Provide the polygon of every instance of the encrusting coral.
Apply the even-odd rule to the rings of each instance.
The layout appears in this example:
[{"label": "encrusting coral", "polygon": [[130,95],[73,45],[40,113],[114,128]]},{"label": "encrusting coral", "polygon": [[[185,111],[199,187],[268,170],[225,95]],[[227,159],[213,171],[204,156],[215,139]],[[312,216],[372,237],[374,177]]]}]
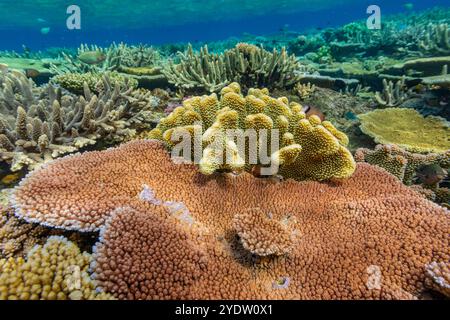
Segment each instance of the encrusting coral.
[{"label": "encrusting coral", "polygon": [[449,124],[444,118],[432,116],[424,117],[417,111],[409,108],[388,108],[384,109],[378,109],[358,116],[361,122],[360,128],[366,134],[374,138],[375,142],[382,144],[395,144],[403,148],[408,151],[423,153],[431,152],[440,153],[445,152],[450,149],[450,142],[449,137],[450,131]]},{"label": "encrusting coral", "polygon": [[0,160],[10,163],[12,171],[18,171],[25,167],[33,168],[46,161],[64,154],[76,151],[88,145],[95,144],[100,138],[104,141],[121,141],[132,138],[139,129],[147,126],[153,120],[153,109],[157,104],[151,93],[112,85],[107,74],[102,79],[103,90],[98,95],[94,95],[86,84],[84,88],[84,94],[80,96],[75,96],[63,93],[61,89],[51,85],[44,88],[38,88],[20,72],[13,71],[0,75],[0,83],[3,87],[0,91]]},{"label": "encrusting coral", "polygon": [[209,52],[207,46],[201,48],[200,53],[195,53],[190,45],[186,53],[181,55],[179,64],[169,63],[163,71],[169,81],[176,86],[185,90],[209,92],[207,93],[218,92],[223,88],[233,82],[238,82],[247,88],[254,87],[280,88],[292,86],[300,79],[299,71],[301,67],[294,56],[289,56],[284,48],[279,52],[276,50],[270,52],[256,46],[244,43],[239,43],[235,48],[228,50],[221,54],[214,54]]},{"label": "encrusting coral", "polygon": [[[312,181],[278,181],[257,178],[245,172],[239,175],[229,173],[206,176],[199,173],[195,166],[171,159],[163,143],[153,140],[138,140],[101,152],[89,152],[56,160],[30,174],[14,192],[16,214],[26,219],[60,228],[88,231],[101,230],[101,238],[97,244],[92,268],[99,287],[121,299],[360,299],[364,298],[387,299],[415,299],[425,294],[426,266],[433,262],[449,261],[449,212],[412,191],[383,169],[360,162],[353,176],[345,181],[324,183]],[[258,235],[250,231],[261,230]]]},{"label": "encrusting coral", "polygon": [[55,236],[49,238],[43,246],[35,246],[28,254],[26,259],[18,258],[0,259],[0,300],[92,300],[97,299],[102,300],[114,298],[109,294],[97,292],[95,282],[90,277],[88,269],[92,259],[91,255],[86,253],[82,253],[76,245],[64,238]]},{"label": "encrusting coral", "polygon": [[[196,97],[184,101],[183,106],[175,109],[168,117],[162,119],[156,128],[150,132],[149,137],[165,141],[170,147],[174,147],[182,134],[188,134],[194,140],[198,139],[196,132],[200,129],[202,142],[204,146],[203,155],[199,162],[200,171],[206,175],[218,170],[226,170],[237,171],[245,169],[251,171],[269,163],[264,163],[260,151],[265,147],[264,142],[256,143],[264,139],[263,134],[267,133],[267,146],[273,146],[272,142],[279,142],[279,149],[269,150],[270,165],[280,166],[279,172],[272,172],[272,176],[279,173],[283,177],[301,180],[323,180],[348,178],[354,172],[355,164],[351,154],[345,147],[348,143],[347,135],[337,130],[329,121],[322,121],[314,115],[307,118],[300,105],[283,98],[271,98],[267,89],[250,89],[246,98],[241,93],[240,85],[233,83],[221,90],[221,100],[215,95]],[[254,130],[257,140],[241,143],[237,137],[229,137],[230,130],[237,130],[237,134],[245,135],[248,130]],[[224,159],[226,153],[232,153],[232,158]],[[201,132],[203,126],[206,132]]]}]

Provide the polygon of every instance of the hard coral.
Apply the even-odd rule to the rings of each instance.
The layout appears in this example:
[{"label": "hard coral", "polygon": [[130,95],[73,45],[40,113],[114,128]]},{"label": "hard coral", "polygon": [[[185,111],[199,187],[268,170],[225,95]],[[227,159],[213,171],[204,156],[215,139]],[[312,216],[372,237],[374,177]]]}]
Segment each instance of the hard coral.
[{"label": "hard coral", "polygon": [[[347,135],[337,130],[329,121],[322,121],[316,116],[306,117],[301,105],[288,102],[287,98],[271,98],[267,89],[250,89],[246,98],[241,94],[240,87],[236,82],[222,89],[220,101],[215,94],[208,96],[194,97],[185,101],[182,107],[176,109],[167,117],[161,120],[157,127],[150,133],[150,137],[165,141],[171,148],[177,144],[180,134],[190,134],[192,139],[197,139],[195,132],[200,129],[203,147],[203,155],[199,162],[201,173],[210,174],[218,170],[249,170],[268,163],[263,163],[262,156],[255,151],[255,146],[259,152],[263,148],[262,144],[257,142],[264,138],[263,134],[267,132],[267,145],[272,147],[274,142],[279,142],[279,150],[269,150],[271,158],[270,165],[279,166],[281,176],[304,180],[325,180],[333,178],[348,178],[355,169],[354,161],[349,151],[345,147],[348,143]],[[243,135],[254,132],[257,136],[255,141],[240,143],[239,137],[230,137],[229,130],[237,130],[237,133]],[[225,151],[232,151],[233,157],[223,162]],[[207,131],[201,133],[202,124]],[[252,160],[253,155],[258,159]]]},{"label": "hard coral", "polygon": [[423,165],[432,164],[436,164],[444,168],[450,168],[450,150],[444,153],[436,153],[420,154],[407,151],[395,145],[377,145],[374,150],[363,148],[359,148],[355,153],[355,160],[358,162],[365,162],[382,167],[383,168],[398,178],[407,185],[411,185],[417,169]]},{"label": "hard coral", "polygon": [[[15,191],[16,215],[53,226],[87,231],[102,229],[102,236],[96,250],[94,269],[100,286],[119,298],[254,299],[351,299],[372,298],[409,299],[419,297],[425,292],[425,266],[433,261],[449,261],[449,212],[420,196],[382,169],[363,163],[358,164],[355,174],[347,180],[336,183],[286,181],[282,182],[256,178],[247,173],[205,176],[198,173],[195,166],[172,161],[161,142],[138,140],[107,151],[86,153],[57,160],[30,174]],[[282,248],[274,252],[284,254],[264,256],[267,251],[253,250],[254,255],[245,248],[245,242],[252,239],[264,244],[263,248]],[[289,246],[286,230],[293,230],[295,245]],[[247,215],[256,211],[266,215],[259,224],[259,218]],[[251,236],[255,222],[262,233]]]},{"label": "hard coral", "polygon": [[378,109],[358,116],[361,121],[361,130],[366,134],[374,138],[377,143],[386,144],[395,144],[407,150],[407,151],[424,153],[429,152],[447,152],[450,148],[449,132],[450,134],[449,123],[442,118],[433,116],[423,117],[415,110],[407,108],[388,108],[384,109]]},{"label": "hard coral", "polygon": [[238,82],[247,87],[258,87],[281,88],[294,85],[300,78],[297,73],[301,67],[294,56],[289,56],[284,48],[280,52],[276,50],[272,52],[267,51],[262,48],[248,44],[240,43],[234,48],[226,51],[222,54],[214,54],[209,52],[207,46],[201,48],[200,53],[195,53],[190,45],[185,54],[181,54],[181,60],[180,64],[176,65],[172,62],[164,69],[164,73],[170,82],[176,86],[185,90],[209,92],[217,92],[234,81]]},{"label": "hard coral", "polygon": [[101,139],[106,142],[122,141],[135,135],[137,130],[148,125],[153,118],[154,99],[149,92],[136,91],[132,87],[122,88],[112,85],[108,75],[104,75],[102,83],[103,89],[100,94],[94,95],[86,84],[84,88],[84,94],[80,96],[75,96],[63,93],[61,89],[51,85],[44,88],[36,88],[35,84],[17,71],[4,74],[0,74],[0,83],[2,87],[0,91],[0,161],[10,162],[12,171],[18,171],[25,167],[32,169],[46,161],[64,154],[76,151],[88,145],[94,144]]},{"label": "hard coral", "polygon": [[89,277],[88,268],[92,258],[89,254],[80,252],[79,248],[74,244],[61,237],[50,237],[44,246],[36,246],[28,254],[26,259],[19,258],[17,259],[4,259],[0,260],[0,300],[51,300],[112,299],[112,295],[97,292],[95,282]]},{"label": "hard coral", "polygon": [[[85,89],[85,85],[87,85],[91,91],[97,94],[101,93],[106,89],[104,83],[104,74],[96,73],[67,73],[58,75],[52,79],[52,83],[56,84],[69,91],[76,94],[83,94]],[[107,74],[110,83],[108,84],[113,87],[118,87],[122,90],[126,90],[130,88],[136,88],[138,84],[136,80],[122,75],[116,72],[105,73]]]}]

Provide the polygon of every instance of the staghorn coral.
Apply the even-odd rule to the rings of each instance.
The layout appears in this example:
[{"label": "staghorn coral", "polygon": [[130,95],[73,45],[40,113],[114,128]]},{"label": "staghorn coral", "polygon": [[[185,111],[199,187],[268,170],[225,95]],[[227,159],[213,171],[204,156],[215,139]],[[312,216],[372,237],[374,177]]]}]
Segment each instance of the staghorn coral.
[{"label": "staghorn coral", "polygon": [[[101,229],[101,236],[92,266],[99,286],[120,299],[154,298],[216,299],[414,299],[425,293],[425,267],[433,261],[449,261],[448,211],[423,198],[382,169],[360,162],[354,175],[341,183],[298,182],[293,180],[281,182],[256,178],[247,173],[206,176],[199,174],[193,165],[172,161],[163,144],[157,141],[138,140],[104,152],[91,152],[59,159],[30,174],[14,192],[16,213],[24,218],[62,228],[89,231]],[[243,236],[254,222],[261,231],[255,238],[282,248],[282,256],[259,256],[266,251],[252,253],[244,248],[238,232]],[[266,220],[261,223],[250,212],[260,212],[290,229],[295,236],[289,250],[284,250],[285,228]],[[191,219],[180,219],[188,211]],[[253,237],[244,236],[244,243]]]},{"label": "staghorn coral", "polygon": [[422,40],[419,41],[419,48],[423,51],[428,54],[435,55],[450,55],[450,31],[447,23],[438,24],[434,24],[430,23],[425,31],[425,35],[424,35]]},{"label": "staghorn coral", "polygon": [[401,105],[404,101],[408,99],[409,95],[404,89],[405,85],[405,80],[403,79],[395,83],[395,84],[391,81],[386,81],[386,79],[383,79],[383,89],[382,93],[378,92],[375,93],[375,99],[378,104],[385,107],[393,107]]},{"label": "staghorn coral", "polygon": [[0,300],[78,300],[97,299],[102,300],[113,299],[111,295],[96,291],[96,284],[90,277],[88,270],[92,257],[86,253],[81,253],[79,248],[73,243],[62,237],[53,236],[49,238],[43,246],[35,246],[28,254],[26,259],[20,258],[0,259]]},{"label": "staghorn coral", "polygon": [[[222,90],[220,102],[215,94],[208,96],[194,97],[183,102],[183,106],[174,110],[169,116],[161,120],[157,127],[148,136],[165,141],[170,147],[174,147],[178,141],[180,134],[188,134],[195,140],[201,139],[204,146],[203,153],[199,161],[200,171],[206,175],[218,170],[253,170],[268,163],[263,163],[263,156],[258,152],[263,152],[264,142],[258,143],[267,131],[267,145],[273,147],[273,142],[279,142],[279,148],[269,149],[271,171],[269,175],[278,173],[275,168],[280,167],[279,174],[287,178],[321,180],[336,178],[348,178],[353,172],[355,167],[353,158],[346,148],[349,139],[328,121],[322,121],[316,116],[307,117],[298,103],[289,103],[287,98],[271,98],[267,89],[250,89],[247,96],[243,97],[240,92],[240,86],[234,82]],[[255,141],[239,141],[247,132],[256,134]],[[200,129],[198,123],[207,130],[199,138],[196,132]],[[229,130],[237,130],[237,138],[230,135]],[[232,153],[232,157],[224,159],[226,153]],[[199,155],[193,154],[194,159]]]},{"label": "staghorn coral", "polygon": [[25,167],[33,168],[46,161],[64,154],[76,151],[88,145],[94,144],[101,139],[105,141],[122,141],[134,136],[137,130],[147,126],[153,119],[153,110],[157,103],[150,93],[136,90],[131,87],[121,88],[117,85],[113,87],[107,73],[103,78],[102,84],[103,90],[99,95],[94,95],[86,84],[84,88],[84,96],[75,96],[63,93],[61,89],[51,85],[44,88],[36,88],[35,84],[18,71],[0,75],[0,83],[3,87],[0,91],[0,113],[2,117],[0,121],[0,160],[10,163],[12,171],[18,171]]},{"label": "staghorn coral", "polygon": [[374,150],[363,148],[357,149],[354,157],[357,162],[365,162],[382,167],[384,169],[398,178],[406,185],[411,185],[417,169],[423,165],[432,164],[436,164],[444,168],[450,168],[450,149],[443,153],[436,153],[420,154],[407,151],[396,145],[377,145]]},{"label": "staghorn coral", "polygon": [[431,289],[440,293],[447,297],[450,297],[450,267],[449,263],[441,262],[433,262],[426,266],[426,278],[425,285]]},{"label": "staghorn coral", "polygon": [[450,147],[449,135],[450,131],[448,122],[442,118],[433,116],[423,117],[420,113],[413,109],[405,108],[387,108],[385,109],[378,109],[358,116],[361,122],[360,128],[366,134],[372,137],[377,143],[384,144],[395,144],[408,151],[423,153],[431,152],[440,153],[448,151]]},{"label": "staghorn coral", "polygon": [[[94,73],[88,72],[90,73],[77,74],[79,73],[67,73],[55,76],[52,80],[52,83],[56,84],[69,91],[76,94],[84,94],[85,83],[93,93],[98,94],[105,90],[103,78],[104,78],[104,74]],[[112,87],[118,86],[121,90],[126,90],[130,88],[136,88],[138,84],[136,80],[132,78],[126,77],[116,72],[109,72],[105,74],[108,78]]]},{"label": "staghorn coral", "polygon": [[254,87],[282,88],[292,86],[301,78],[296,72],[302,68],[294,56],[289,56],[284,48],[279,52],[275,50],[271,52],[250,44],[240,43],[234,48],[226,51],[222,54],[213,54],[209,52],[207,46],[201,48],[200,53],[195,53],[190,45],[185,54],[180,54],[180,58],[181,62],[177,65],[171,62],[165,67],[163,71],[169,81],[177,87],[185,90],[209,92],[218,92],[223,88],[233,82],[238,82],[247,88]]},{"label": "staghorn coral", "polygon": [[308,82],[307,84],[303,84],[299,83],[296,85],[294,89],[299,97],[303,100],[309,98],[311,94],[315,91],[315,85],[310,85],[312,84]]}]

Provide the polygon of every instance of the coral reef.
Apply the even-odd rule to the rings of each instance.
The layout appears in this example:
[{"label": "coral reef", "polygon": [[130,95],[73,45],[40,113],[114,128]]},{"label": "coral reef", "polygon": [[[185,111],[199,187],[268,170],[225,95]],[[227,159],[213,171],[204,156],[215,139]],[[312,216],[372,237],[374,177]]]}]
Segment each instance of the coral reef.
[{"label": "coral reef", "polygon": [[103,78],[103,90],[98,96],[93,94],[87,85],[84,86],[84,96],[75,96],[64,94],[60,89],[50,85],[44,88],[38,88],[20,72],[13,72],[0,75],[0,84],[4,87],[0,91],[0,113],[2,117],[0,121],[0,159],[11,164],[11,171],[18,171],[25,167],[33,168],[46,161],[66,153],[74,152],[88,145],[95,144],[98,140],[109,141],[122,141],[136,135],[136,130],[149,124],[153,117],[152,111],[155,106],[155,101],[149,92],[136,91],[129,87],[121,89],[117,84],[114,88],[107,74]]},{"label": "coral reef", "polygon": [[[292,180],[281,182],[256,178],[247,173],[207,176],[199,174],[195,166],[172,161],[162,142],[139,140],[103,152],[90,152],[58,159],[28,176],[14,192],[16,213],[24,218],[61,228],[83,230],[102,230],[92,266],[99,286],[120,299],[375,299],[414,299],[426,294],[426,265],[449,260],[448,210],[434,204],[402,184],[399,180],[382,169],[360,162],[353,177],[339,183],[299,182]],[[255,216],[256,211],[265,215]]]},{"label": "coral reef", "polygon": [[366,134],[374,138],[377,143],[384,144],[395,144],[403,148],[408,151],[421,153],[432,152],[445,152],[450,149],[450,140],[448,139],[450,130],[449,123],[442,118],[433,116],[423,117],[416,110],[405,108],[388,108],[384,109],[378,109],[368,113],[357,116],[361,122],[361,130]]},{"label": "coral reef", "polygon": [[[220,102],[215,93],[209,96],[195,97],[184,101],[183,106],[174,110],[169,116],[161,120],[157,127],[150,133],[148,137],[163,140],[172,148],[176,145],[181,134],[190,134],[192,139],[197,139],[194,131],[203,125],[205,130],[201,137],[204,146],[203,155],[199,161],[200,171],[206,175],[218,170],[252,170],[259,166],[270,165],[280,166],[280,171],[273,170],[273,175],[278,173],[284,177],[302,180],[325,180],[335,178],[347,178],[353,173],[355,166],[352,156],[345,146],[348,144],[348,138],[328,121],[322,121],[314,115],[307,118],[300,105],[296,103],[289,104],[288,99],[284,97],[276,99],[269,96],[268,90],[251,89],[246,97],[242,96],[240,86],[235,82],[222,90]],[[271,147],[275,141],[279,143],[279,149],[269,151],[271,159],[269,163],[265,163],[260,151],[265,143],[257,143],[265,132],[261,129],[269,130],[266,144]],[[255,130],[256,140],[253,146],[250,141],[241,143],[237,137],[229,136],[231,129],[241,130],[236,133],[244,136],[246,130]],[[233,152],[233,158],[224,160],[225,153]]]},{"label": "coral reef", "polygon": [[175,64],[171,61],[163,71],[170,83],[173,83],[177,87],[189,91],[202,91],[207,93],[218,92],[223,88],[233,82],[238,82],[247,88],[254,87],[264,87],[271,88],[292,86],[299,80],[301,67],[294,56],[289,56],[285,50],[270,52],[256,46],[244,43],[240,43],[234,48],[226,51],[221,54],[214,54],[209,52],[207,46],[201,48],[200,53],[195,53],[191,45],[189,46],[185,54],[180,54],[180,64]]},{"label": "coral reef", "polygon": [[55,236],[49,238],[43,246],[36,246],[30,251],[25,259],[21,258],[0,259],[0,300],[7,300],[92,300],[97,299],[102,300],[114,298],[110,295],[105,293],[96,292],[96,283],[89,276],[88,269],[92,259],[90,254],[80,252],[78,247],[64,238]]}]

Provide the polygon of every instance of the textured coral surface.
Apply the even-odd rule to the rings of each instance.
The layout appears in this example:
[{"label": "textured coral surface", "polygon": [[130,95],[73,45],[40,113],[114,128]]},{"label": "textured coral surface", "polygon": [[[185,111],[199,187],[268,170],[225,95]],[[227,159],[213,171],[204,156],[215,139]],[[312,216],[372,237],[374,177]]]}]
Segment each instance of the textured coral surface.
[{"label": "textured coral surface", "polygon": [[[364,163],[358,164],[355,174],[347,180],[336,183],[302,182],[291,180],[280,182],[269,179],[258,179],[246,173],[240,175],[228,174],[202,175],[191,165],[174,163],[159,141],[136,141],[108,151],[87,153],[57,160],[31,174],[15,192],[17,214],[27,219],[61,227],[83,230],[103,230],[96,248],[94,268],[96,278],[102,288],[122,299],[212,298],[229,299],[302,298],[306,299],[333,298],[375,298],[410,299],[419,297],[425,292],[425,265],[449,260],[449,212],[418,195],[384,170]],[[280,248],[267,257],[267,250],[253,250],[247,243],[255,243],[255,249]],[[265,214],[259,218],[247,216],[251,211]],[[245,231],[258,229],[262,231],[257,234]]]}]

